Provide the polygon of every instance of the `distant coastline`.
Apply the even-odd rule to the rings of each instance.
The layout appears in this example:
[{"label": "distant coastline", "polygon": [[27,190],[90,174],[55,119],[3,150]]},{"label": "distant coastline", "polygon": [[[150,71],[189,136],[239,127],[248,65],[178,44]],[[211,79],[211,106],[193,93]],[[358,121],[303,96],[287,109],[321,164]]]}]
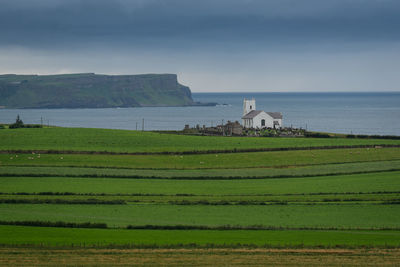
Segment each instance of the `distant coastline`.
[{"label": "distant coastline", "polygon": [[81,108],[104,108],[129,107],[204,106],[213,106],[217,103],[203,103],[193,101],[190,88],[179,83],[176,74],[153,74],[131,75],[102,75],[91,73],[80,73],[76,74],[46,75],[18,75],[14,74],[0,75],[0,108],[32,109]]}]

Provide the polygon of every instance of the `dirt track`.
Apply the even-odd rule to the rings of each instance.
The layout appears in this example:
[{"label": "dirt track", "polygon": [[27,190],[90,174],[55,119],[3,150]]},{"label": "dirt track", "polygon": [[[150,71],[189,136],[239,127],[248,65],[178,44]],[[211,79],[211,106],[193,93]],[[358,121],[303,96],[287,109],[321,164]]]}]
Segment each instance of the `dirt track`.
[{"label": "dirt track", "polygon": [[155,266],[159,265],[180,266],[260,266],[264,265],[273,266],[400,266],[400,249],[59,249],[37,248],[0,248],[0,266],[52,266],[56,265],[89,266],[107,266],[114,265],[125,266],[140,265]]}]

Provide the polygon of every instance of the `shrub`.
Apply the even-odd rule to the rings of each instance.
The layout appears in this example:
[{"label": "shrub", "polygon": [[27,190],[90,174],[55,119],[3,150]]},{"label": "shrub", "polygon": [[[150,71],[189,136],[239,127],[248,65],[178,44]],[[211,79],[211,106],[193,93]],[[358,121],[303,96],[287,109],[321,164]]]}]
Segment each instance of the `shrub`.
[{"label": "shrub", "polygon": [[17,115],[16,122],[10,125],[9,127],[10,129],[23,128],[42,128],[42,125],[34,124],[24,124],[22,120],[21,120],[19,115]]},{"label": "shrub", "polygon": [[42,128],[42,125],[36,124],[28,124],[24,125],[24,128]]},{"label": "shrub", "polygon": [[21,120],[19,115],[17,115],[16,122],[10,125],[9,128],[11,129],[20,128],[24,128],[24,125],[22,120]]},{"label": "shrub", "polygon": [[0,204],[2,203],[15,204],[78,204],[97,205],[97,204],[104,205],[123,205],[128,204],[123,200],[108,200],[88,199],[76,200],[54,199],[0,199]]},{"label": "shrub", "polygon": [[315,132],[305,132],[304,135],[306,137],[324,138],[329,138],[332,137],[328,134],[321,133]]},{"label": "shrub", "polygon": [[59,221],[55,222],[45,221],[0,221],[0,225],[11,225],[28,226],[49,227],[53,227],[74,228],[108,228],[106,223],[95,223],[87,222],[79,223],[67,222]]}]

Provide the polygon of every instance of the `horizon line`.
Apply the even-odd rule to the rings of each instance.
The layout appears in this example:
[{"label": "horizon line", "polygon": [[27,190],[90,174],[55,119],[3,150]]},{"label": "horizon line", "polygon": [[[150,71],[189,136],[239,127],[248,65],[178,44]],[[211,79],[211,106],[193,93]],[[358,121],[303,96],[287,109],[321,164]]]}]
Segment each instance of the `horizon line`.
[{"label": "horizon line", "polygon": [[400,93],[400,90],[396,91],[193,91],[192,89],[192,93],[236,93],[240,94],[247,93],[251,94],[256,93],[254,94],[261,93]]}]

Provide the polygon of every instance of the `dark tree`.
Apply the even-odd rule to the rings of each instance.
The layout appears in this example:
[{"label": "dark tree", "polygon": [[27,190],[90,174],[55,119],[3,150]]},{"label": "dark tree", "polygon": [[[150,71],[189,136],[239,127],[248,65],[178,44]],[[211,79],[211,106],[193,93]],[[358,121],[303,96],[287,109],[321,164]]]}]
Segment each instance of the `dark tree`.
[{"label": "dark tree", "polygon": [[23,122],[20,118],[19,114],[18,113],[16,120],[16,122],[15,123],[10,125],[9,128],[13,129],[14,128],[22,128],[24,127],[24,123]]}]

